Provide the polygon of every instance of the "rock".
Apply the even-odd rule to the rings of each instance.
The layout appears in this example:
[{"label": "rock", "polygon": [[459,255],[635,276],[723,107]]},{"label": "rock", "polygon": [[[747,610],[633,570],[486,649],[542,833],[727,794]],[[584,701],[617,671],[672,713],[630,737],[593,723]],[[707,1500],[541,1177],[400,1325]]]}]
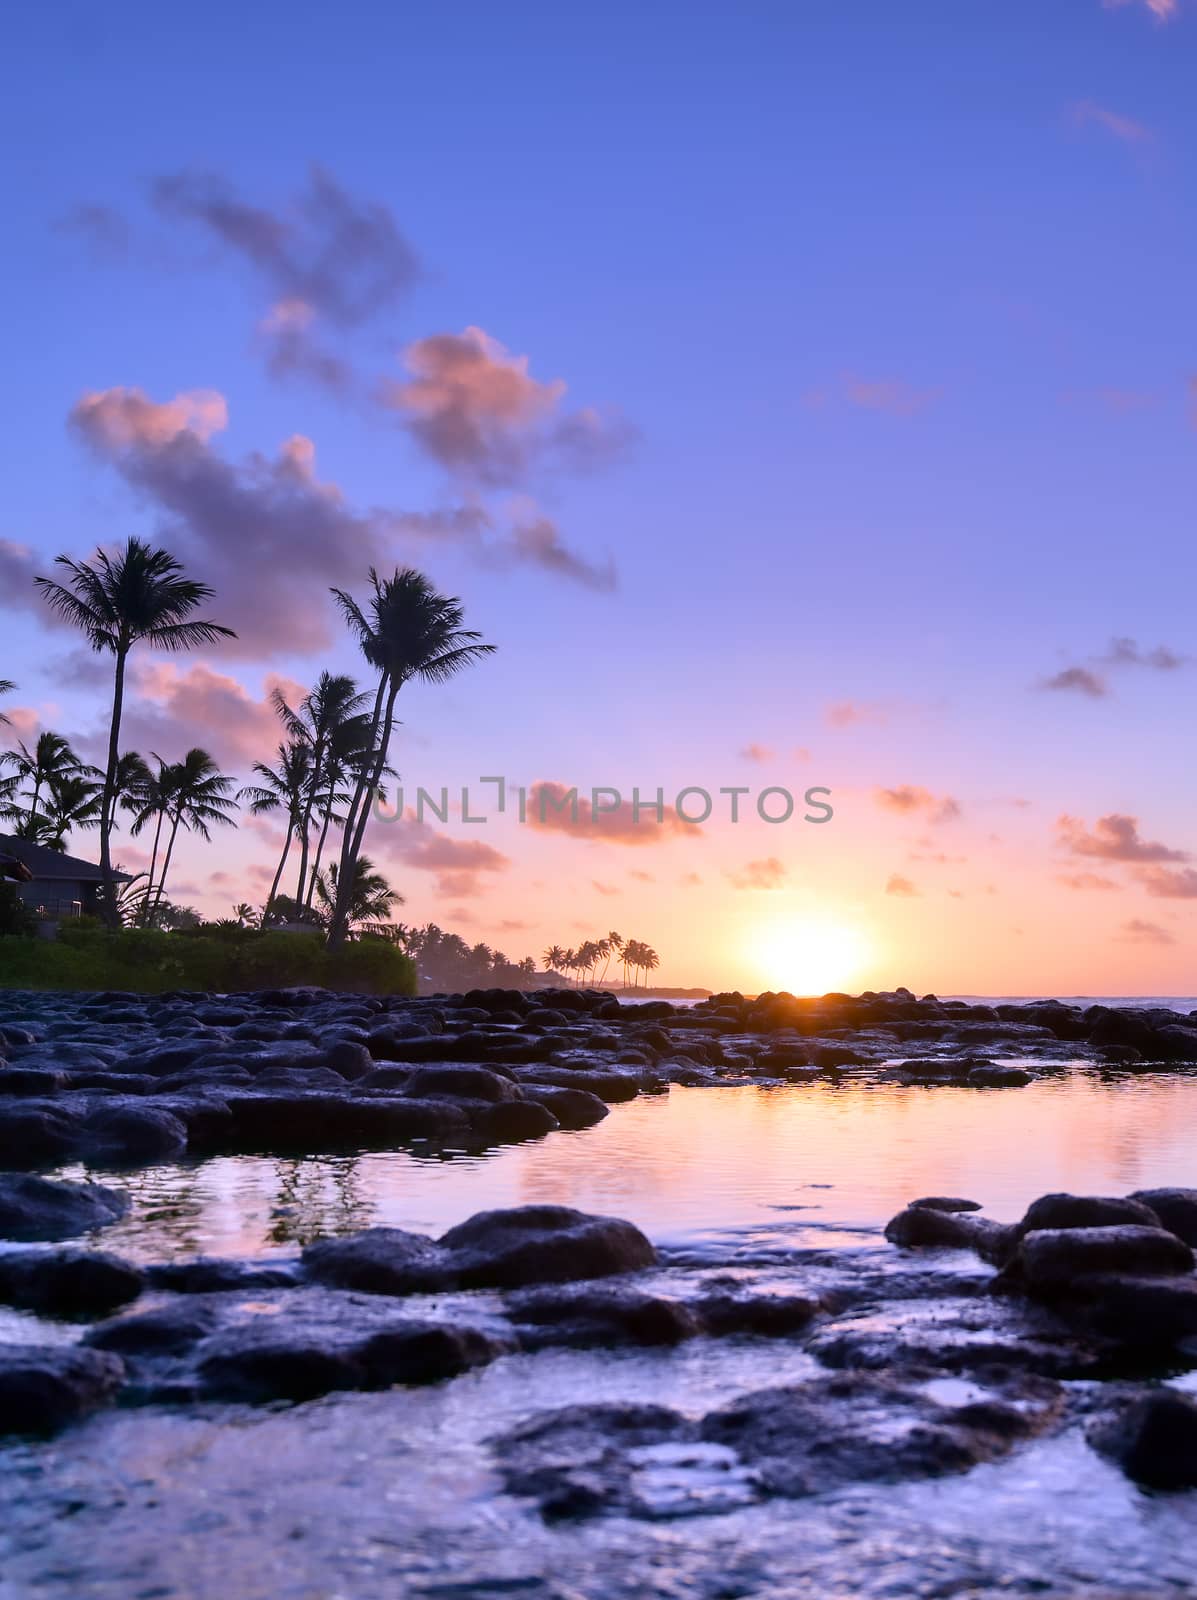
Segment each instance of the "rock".
[{"label": "rock", "polygon": [[146,1281],[151,1287],[183,1294],[205,1294],[232,1290],[243,1291],[294,1286],[299,1280],[298,1266],[289,1262],[275,1264],[231,1259],[201,1257],[190,1261],[152,1265],[144,1270]]},{"label": "rock", "polygon": [[561,1127],[578,1131],[591,1126],[609,1116],[608,1106],[597,1096],[581,1088],[570,1088],[524,1081],[522,1085],[525,1099],[546,1107]]},{"label": "rock", "polygon": [[73,1346],[44,1346],[0,1345],[0,1434],[44,1433],[56,1430],[100,1407],[116,1393],[124,1379],[124,1367],[119,1357],[109,1353]]},{"label": "rock", "polygon": [[1081,1280],[1072,1286],[1071,1298],[1063,1308],[1105,1337],[1125,1346],[1168,1351],[1183,1343],[1187,1347],[1197,1335],[1197,1278],[1190,1276],[1136,1276],[1128,1274],[1104,1274]]},{"label": "rock", "polygon": [[144,1279],[139,1269],[113,1255],[69,1248],[57,1250],[19,1250],[0,1253],[0,1302],[54,1316],[104,1314],[132,1300],[142,1291]]},{"label": "rock", "polygon": [[1025,1086],[1035,1081],[1035,1075],[1025,1069],[1008,1065],[994,1064],[971,1068],[967,1076],[967,1084],[972,1087],[983,1088],[1005,1088]]},{"label": "rock", "polygon": [[1157,1490],[1179,1490],[1197,1488],[1197,1403],[1188,1396],[1171,1389],[1161,1388],[1149,1391],[1112,1418],[1100,1422],[1089,1433],[1090,1441],[1098,1450],[1114,1459],[1131,1480]]},{"label": "rock", "polygon": [[1008,1260],[1017,1243],[1015,1229],[982,1217],[916,1203],[890,1220],[884,1231],[888,1242],[903,1248],[945,1247],[971,1249],[986,1260],[999,1265]]},{"label": "rock", "polygon": [[302,1266],[309,1279],[325,1285],[383,1295],[402,1295],[431,1292],[451,1286],[455,1279],[449,1254],[427,1237],[392,1228],[380,1227],[342,1238],[323,1239],[307,1246],[302,1253]]},{"label": "rock", "polygon": [[191,1299],[125,1315],[97,1325],[83,1337],[87,1346],[131,1357],[175,1356],[187,1352],[220,1325],[219,1302]]},{"label": "rock", "polygon": [[1041,1197],[1032,1203],[1016,1228],[1020,1236],[1037,1230],[1085,1229],[1126,1224],[1158,1228],[1160,1219],[1150,1208],[1138,1200],[1113,1197],[1074,1196],[1066,1193],[1055,1193]]},{"label": "rock", "polygon": [[509,1101],[515,1098],[516,1090],[511,1080],[483,1066],[467,1064],[421,1067],[413,1072],[405,1085],[404,1093],[415,1098],[462,1098],[491,1102]]},{"label": "rock", "polygon": [[1171,1188],[1161,1188],[1135,1192],[1130,1199],[1147,1207],[1165,1228],[1191,1246],[1197,1246],[1197,1189]]},{"label": "rock", "polygon": [[558,1120],[547,1106],[530,1100],[513,1100],[489,1105],[474,1121],[475,1130],[486,1142],[505,1143],[540,1138],[560,1127]]},{"label": "rock", "polygon": [[84,1124],[84,1135],[91,1151],[96,1158],[112,1164],[155,1161],[177,1155],[187,1147],[188,1135],[186,1124],[166,1108],[144,1102],[128,1102],[99,1107],[87,1117]]},{"label": "rock", "polygon": [[21,1170],[44,1166],[54,1166],[72,1158],[77,1152],[80,1131],[77,1117],[52,1101],[15,1101],[0,1103],[0,1167]]},{"label": "rock", "polygon": [[1099,1226],[1068,1229],[1037,1230],[1024,1236],[1008,1269],[1009,1281],[1025,1285],[1033,1295],[1066,1292],[1078,1279],[1097,1274],[1121,1273],[1145,1276],[1180,1274],[1191,1271],[1194,1259],[1192,1249],[1175,1236],[1160,1228],[1129,1225]]},{"label": "rock", "polygon": [[532,1205],[479,1213],[443,1235],[439,1245],[451,1252],[454,1275],[461,1286],[511,1288],[540,1283],[564,1283],[632,1271],[656,1264],[656,1252],[646,1237],[631,1223],[618,1218],[589,1215],[563,1206]]},{"label": "rock", "polygon": [[921,1208],[950,1213],[978,1212],[982,1209],[980,1203],[967,1199],[953,1197],[932,1196],[919,1198],[908,1203],[910,1207]]},{"label": "rock", "polygon": [[29,1174],[0,1173],[0,1237],[25,1242],[39,1240],[53,1241],[75,1236],[111,1224],[128,1210],[128,1197],[121,1192],[98,1185],[53,1181]]},{"label": "rock", "polygon": [[594,1347],[675,1345],[704,1331],[695,1310],[679,1301],[628,1285],[585,1284],[523,1291],[507,1297],[506,1308],[524,1348],[536,1350],[547,1345],[564,1345],[577,1348]]},{"label": "rock", "polygon": [[635,1504],[631,1451],[693,1439],[695,1430],[682,1415],[658,1404],[627,1402],[588,1406],[579,1405],[539,1414],[492,1441],[508,1494],[535,1499],[546,1521],[576,1519],[623,1506],[630,1510]]},{"label": "rock", "polygon": [[819,1301],[801,1295],[789,1294],[755,1293],[744,1290],[706,1293],[690,1305],[705,1330],[719,1336],[742,1334],[773,1338],[786,1338],[805,1329],[821,1309]]},{"label": "rock", "polygon": [[365,1044],[345,1039],[330,1044],[323,1052],[321,1063],[347,1080],[359,1080],[373,1069],[375,1059]]}]

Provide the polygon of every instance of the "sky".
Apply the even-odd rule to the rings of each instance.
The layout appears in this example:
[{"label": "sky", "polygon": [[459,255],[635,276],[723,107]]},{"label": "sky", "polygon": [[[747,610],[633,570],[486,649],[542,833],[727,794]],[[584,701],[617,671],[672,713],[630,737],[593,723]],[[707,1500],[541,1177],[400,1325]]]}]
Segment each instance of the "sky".
[{"label": "sky", "polygon": [[[367,675],[328,595],[331,585],[364,595],[367,568],[414,564],[454,596],[497,653],[445,686],[406,687],[392,759],[404,782],[404,819],[373,823],[366,850],[406,898],[401,914],[522,955],[616,930],[660,952],[659,982],[741,988],[908,987],[945,993],[1183,994],[1196,991],[1197,842],[1191,708],[1197,669],[1192,603],[1197,361],[1191,306],[1197,246],[1197,0],[877,0],[723,4],[210,5],[191,11],[121,1],[27,7],[8,20],[0,86],[6,334],[0,422],[8,447],[0,524],[0,674],[19,686],[4,702],[21,738],[51,726],[99,757],[109,694],[105,664],[39,608],[31,576],[136,534],[164,544],[215,591],[208,614],[238,631],[235,643],[136,664],[122,745],[175,758],[200,743],[241,781],[279,742],[269,689],[300,694],[324,667]],[[283,835],[262,819],[181,850],[169,894],[213,916],[266,896]],[[688,825],[674,809],[683,788],[712,794],[711,818]],[[419,787],[452,795],[448,821],[410,815]],[[578,825],[534,801],[578,787]],[[120,835],[115,856],[138,871],[148,841]],[[619,790],[620,810],[592,817],[594,787]],[[631,817],[632,788],[667,811]],[[834,815],[810,823],[812,788]]]}]

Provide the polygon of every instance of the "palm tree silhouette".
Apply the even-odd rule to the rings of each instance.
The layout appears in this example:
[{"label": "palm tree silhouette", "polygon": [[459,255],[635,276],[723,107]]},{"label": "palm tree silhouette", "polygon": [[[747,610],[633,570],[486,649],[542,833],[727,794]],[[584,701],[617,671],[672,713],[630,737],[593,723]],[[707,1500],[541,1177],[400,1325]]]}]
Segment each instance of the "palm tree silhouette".
[{"label": "palm tree silhouette", "polygon": [[261,784],[243,786],[238,792],[237,801],[248,801],[251,814],[256,816],[285,810],[287,823],[285,841],[267,901],[264,914],[268,916],[278,895],[278,889],[294,837],[302,825],[312,781],[312,751],[309,743],[293,741],[277,746],[277,764],[274,768],[263,762],[253,762],[252,769],[262,780]]},{"label": "palm tree silhouette", "polygon": [[[14,691],[17,686],[14,681],[5,679],[0,679],[0,695],[8,694]],[[11,718],[2,711],[0,711],[0,725],[7,726],[11,725]]]},{"label": "palm tree silhouette", "polygon": [[176,838],[180,827],[198,834],[207,842],[211,839],[210,827],[214,825],[234,826],[236,820],[229,814],[238,803],[229,793],[233,780],[220,772],[212,756],[201,748],[195,747],[188,751],[176,770],[173,793],[168,810],[170,831],[154,902],[154,916],[160,908]]},{"label": "palm tree silhouette", "polygon": [[54,612],[83,631],[92,649],[114,656],[114,687],[100,819],[101,908],[108,924],[117,925],[110,846],[127,662],[133,647],[143,642],[157,649],[174,652],[235,635],[228,628],[191,615],[213,593],[209,586],[185,577],[180,563],[169,553],[132,537],[114,557],[100,549],[91,565],[60,554],[54,562],[66,575],[66,583],[40,576],[34,579]]},{"label": "palm tree silhouette", "polygon": [[18,835],[32,839],[38,836],[38,807],[44,789],[48,792],[54,782],[83,770],[84,766],[65,738],[50,730],[39,735],[32,751],[21,741],[11,755],[21,779],[33,785],[27,808],[17,829]]},{"label": "palm tree silhouette", "polygon": [[148,768],[139,804],[135,805],[133,822],[130,831],[136,837],[153,817],[155,826],[150,868],[137,919],[144,924],[148,923],[151,900],[153,894],[163,823],[169,815],[179,777],[179,767],[165,762],[156,753],[151,752],[157,764],[157,773]]},{"label": "palm tree silhouette", "polygon": [[[355,879],[346,900],[348,907],[348,927],[370,931],[387,922],[395,906],[403,903],[403,899],[375,869],[369,857],[361,856],[355,864]],[[325,874],[321,874],[316,883],[316,896],[329,918],[334,914],[338,900],[338,868],[334,862]]]},{"label": "palm tree silhouette", "polygon": [[75,771],[62,774],[49,780],[47,801],[42,812],[31,826],[30,837],[36,837],[39,842],[56,851],[65,852],[67,836],[72,828],[90,828],[98,826],[102,787],[95,769],[80,768]]},{"label": "palm tree silhouette", "polygon": [[368,698],[348,675],[335,675],[323,670],[315,687],[304,696],[297,708],[292,709],[279,688],[272,691],[271,700],[293,742],[306,745],[310,754],[310,779],[296,830],[300,845],[300,864],[295,900],[302,905],[311,892],[308,880],[308,858],[312,818],[325,772],[325,764],[331,742],[348,721],[360,714]]},{"label": "palm tree silhouette", "polygon": [[369,744],[371,755],[358,774],[346,818],[339,867],[338,903],[332,914],[328,941],[335,946],[344,939],[347,928],[348,899],[369,816],[371,795],[382,777],[395,720],[394,711],[397,694],[413,677],[429,683],[443,683],[496,647],[480,642],[482,635],[462,627],[464,612],[459,600],[441,595],[427,578],[413,569],[397,569],[392,577],[383,581],[372,567],[369,573],[371,591],[364,610],[346,591],[331,590],[368,663],[379,673],[371,717]]}]

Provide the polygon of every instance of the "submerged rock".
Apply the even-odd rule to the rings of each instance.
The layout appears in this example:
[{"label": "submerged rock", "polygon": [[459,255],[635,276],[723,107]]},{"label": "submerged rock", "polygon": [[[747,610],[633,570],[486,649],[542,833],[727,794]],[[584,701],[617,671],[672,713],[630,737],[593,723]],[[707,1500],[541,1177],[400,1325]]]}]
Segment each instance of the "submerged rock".
[{"label": "submerged rock", "polygon": [[54,1181],[30,1174],[0,1173],[0,1238],[29,1242],[39,1240],[51,1241],[72,1237],[110,1224],[124,1215],[128,1208],[128,1197],[122,1192],[98,1185]]},{"label": "submerged rock", "polygon": [[73,1346],[44,1347],[0,1344],[0,1434],[44,1433],[57,1430],[96,1409],[113,1397],[124,1381],[125,1371],[122,1361],[114,1354]]},{"label": "submerged rock", "polygon": [[0,1303],[57,1316],[104,1314],[135,1299],[145,1285],[141,1270],[113,1255],[69,1248],[57,1250],[19,1250],[0,1253]]},{"label": "submerged rock", "polygon": [[428,1237],[393,1228],[380,1227],[342,1238],[323,1239],[305,1247],[302,1256],[303,1269],[311,1280],[330,1286],[387,1295],[401,1295],[433,1291],[450,1286],[455,1279],[449,1254]]}]

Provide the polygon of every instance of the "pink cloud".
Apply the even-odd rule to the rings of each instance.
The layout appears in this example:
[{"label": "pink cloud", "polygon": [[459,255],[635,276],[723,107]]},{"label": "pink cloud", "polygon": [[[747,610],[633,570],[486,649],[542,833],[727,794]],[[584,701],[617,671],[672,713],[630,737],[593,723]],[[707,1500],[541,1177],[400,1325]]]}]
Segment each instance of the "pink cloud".
[{"label": "pink cloud", "polygon": [[1058,843],[1072,855],[1128,863],[1186,862],[1191,853],[1139,838],[1137,818],[1120,814],[1110,814],[1098,819],[1091,834],[1081,820],[1063,814],[1057,821]]},{"label": "pink cloud", "polygon": [[1085,100],[1074,104],[1070,109],[1072,120],[1078,127],[1096,125],[1122,142],[1136,144],[1150,142],[1154,136],[1147,127],[1133,118],[1113,112],[1091,100]]},{"label": "pink cloud", "polygon": [[1146,868],[1136,874],[1137,879],[1145,888],[1148,895],[1155,898],[1176,899],[1197,899],[1197,870],[1190,868],[1173,870],[1160,866]]},{"label": "pink cloud", "polygon": [[1123,923],[1118,937],[1124,942],[1161,946],[1176,944],[1176,939],[1172,933],[1158,924],[1144,919],[1135,918]]},{"label": "pink cloud", "polygon": [[465,900],[476,898],[484,890],[484,876],[505,872],[512,864],[507,856],[481,839],[459,839],[437,831],[408,807],[401,822],[376,823],[369,836],[368,849],[373,858],[435,875],[437,892],[444,897]]},{"label": "pink cloud", "polygon": [[857,408],[881,412],[897,417],[908,418],[919,414],[935,401],[941,392],[937,389],[916,389],[901,379],[867,378],[848,374],[841,380],[844,397]]},{"label": "pink cloud", "polygon": [[1102,0],[1102,4],[1105,9],[1122,9],[1129,5],[1140,4],[1160,23],[1167,23],[1180,15],[1180,0]]},{"label": "pink cloud", "polygon": [[921,786],[904,785],[896,788],[878,788],[874,790],[875,803],[881,808],[902,815],[924,815],[930,823],[937,824],[953,820],[961,815],[960,803],[952,796],[937,796]]},{"label": "pink cloud", "polygon": [[156,750],[168,761],[181,758],[184,743],[207,747],[224,768],[245,769],[255,760],[269,760],[283,736],[283,728],[269,700],[270,690],[277,688],[293,703],[305,693],[302,685],[273,674],[267,676],[263,698],[255,698],[239,680],[200,662],[183,667],[174,662],[150,660],[135,664],[131,676],[133,695],[127,705],[122,737],[129,746],[143,751]]},{"label": "pink cloud", "polygon": [[890,896],[905,898],[919,897],[920,892],[912,881],[900,874],[892,874],[886,884],[885,893]]},{"label": "pink cloud", "polygon": [[761,743],[752,742],[742,748],[739,753],[743,759],[758,763],[766,763],[773,760],[776,753],[773,748]]},{"label": "pink cloud", "polygon": [[1057,882],[1068,889],[1081,892],[1092,891],[1118,891],[1121,886],[1114,880],[1101,874],[1090,872],[1057,875]]},{"label": "pink cloud", "polygon": [[889,714],[885,708],[876,703],[846,700],[829,704],[824,711],[824,719],[829,726],[836,728],[845,728],[862,725],[883,726],[889,721]]},{"label": "pink cloud", "polygon": [[1045,691],[1073,691],[1091,698],[1102,698],[1108,695],[1109,689],[1103,677],[1087,668],[1077,666],[1065,669],[1042,681],[1038,687]]},{"label": "pink cloud", "polygon": [[769,857],[749,861],[741,871],[730,871],[726,874],[735,888],[742,890],[773,890],[782,887],[788,876],[787,868],[778,857]]},{"label": "pink cloud", "polygon": [[638,816],[631,799],[621,800],[618,806],[602,806],[594,812],[591,800],[578,794],[574,803],[569,799],[572,792],[562,783],[545,780],[532,785],[527,794],[526,815],[528,825],[538,830],[564,832],[587,842],[620,844],[629,846],[655,844],[674,836],[696,836],[702,833],[701,825],[687,821],[668,805],[663,805],[660,821],[650,795],[643,798]]}]

